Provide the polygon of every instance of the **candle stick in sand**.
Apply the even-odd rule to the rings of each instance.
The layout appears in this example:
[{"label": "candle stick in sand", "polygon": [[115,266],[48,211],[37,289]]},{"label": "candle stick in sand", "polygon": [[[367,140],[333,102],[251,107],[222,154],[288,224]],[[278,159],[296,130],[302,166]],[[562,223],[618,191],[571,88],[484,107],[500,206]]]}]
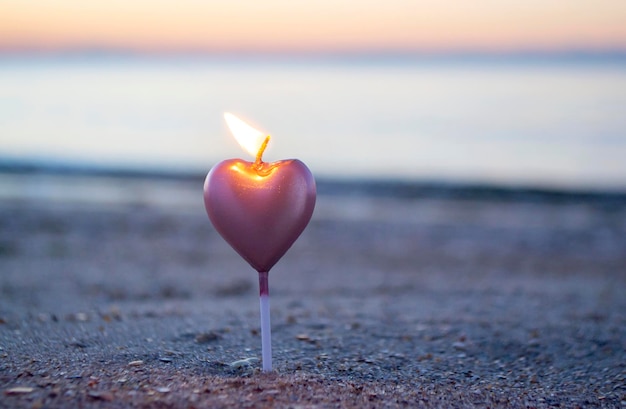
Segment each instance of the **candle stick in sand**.
[{"label": "candle stick in sand", "polygon": [[300,160],[292,159],[268,163],[261,159],[270,137],[250,126],[232,114],[226,113],[225,118],[231,131],[241,146],[257,159],[253,162],[240,159],[231,159],[220,162],[209,171],[204,186],[204,202],[209,218],[220,235],[259,273],[263,371],[267,372],[272,370],[268,275],[269,271],[294,243],[309,222],[315,206],[316,186],[311,172]]}]

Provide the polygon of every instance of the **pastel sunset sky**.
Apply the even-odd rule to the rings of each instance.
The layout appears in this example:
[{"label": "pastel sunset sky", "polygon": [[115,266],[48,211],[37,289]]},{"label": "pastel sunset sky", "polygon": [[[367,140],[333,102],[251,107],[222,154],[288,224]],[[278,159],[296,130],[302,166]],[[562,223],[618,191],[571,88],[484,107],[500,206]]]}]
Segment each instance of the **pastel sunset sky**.
[{"label": "pastel sunset sky", "polygon": [[488,52],[561,51],[626,51],[626,0],[322,0],[310,1],[288,0],[235,0],[223,1],[201,0],[106,0],[1,0],[0,5],[0,51],[66,51],[90,49],[153,52],[441,52],[469,51]]}]

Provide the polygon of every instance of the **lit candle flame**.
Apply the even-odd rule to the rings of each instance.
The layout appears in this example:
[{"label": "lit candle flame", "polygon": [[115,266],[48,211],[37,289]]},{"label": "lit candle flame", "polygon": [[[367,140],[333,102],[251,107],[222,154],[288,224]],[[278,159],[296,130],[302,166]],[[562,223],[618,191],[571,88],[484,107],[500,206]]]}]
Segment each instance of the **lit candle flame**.
[{"label": "lit candle flame", "polygon": [[255,157],[257,156],[264,142],[268,136],[264,133],[254,128],[236,116],[230,113],[225,113],[224,116],[226,122],[231,132],[241,147]]}]

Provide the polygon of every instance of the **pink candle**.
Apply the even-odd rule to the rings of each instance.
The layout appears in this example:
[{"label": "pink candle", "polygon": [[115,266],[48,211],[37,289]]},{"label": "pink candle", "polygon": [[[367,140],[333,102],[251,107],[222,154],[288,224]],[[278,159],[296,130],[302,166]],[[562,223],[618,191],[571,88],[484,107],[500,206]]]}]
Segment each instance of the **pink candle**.
[{"label": "pink candle", "polygon": [[237,159],[224,160],[213,167],[207,176],[204,186],[204,200],[207,213],[216,230],[259,274],[260,284],[263,356],[263,371],[271,371],[271,352],[269,324],[269,303],[268,274],[270,270],[287,251],[303,231],[311,217],[315,206],[316,188],[314,179],[308,168],[300,160],[292,159],[268,163],[262,161],[262,156],[270,137],[251,127],[233,115],[226,113],[225,118],[233,134],[241,145],[256,158],[254,162]]}]

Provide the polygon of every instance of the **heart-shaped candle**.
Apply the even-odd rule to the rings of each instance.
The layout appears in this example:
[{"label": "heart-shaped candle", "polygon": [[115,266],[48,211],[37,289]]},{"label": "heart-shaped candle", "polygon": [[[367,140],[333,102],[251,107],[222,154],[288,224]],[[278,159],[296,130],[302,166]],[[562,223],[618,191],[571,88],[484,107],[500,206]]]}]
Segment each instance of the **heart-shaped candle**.
[{"label": "heart-shaped candle", "polygon": [[215,228],[228,243],[254,268],[259,272],[268,272],[292,245],[302,232],[310,220],[315,202],[315,184],[309,169],[300,160],[288,160],[272,163],[262,163],[258,167],[249,162],[237,159],[231,159],[222,162],[212,168],[206,180],[204,192],[206,210]]},{"label": "heart-shaped candle", "polygon": [[269,337],[269,305],[268,272],[286,252],[300,235],[308,223],[314,210],[316,195],[316,187],[314,179],[308,168],[300,160],[292,159],[268,163],[262,162],[262,156],[270,137],[253,128],[233,115],[226,113],[225,119],[237,141],[257,159],[253,162],[236,159],[225,160],[213,167],[207,176],[204,186],[204,201],[207,213],[216,230],[251,266],[259,272],[260,284],[263,355],[263,371],[271,371],[271,349]]},{"label": "heart-shaped candle", "polygon": [[215,228],[228,243],[254,268],[259,272],[268,272],[292,245],[302,232],[310,220],[314,209],[316,194],[315,182],[310,171],[301,161],[294,159],[269,163],[263,162],[261,157],[269,138],[259,131],[249,126],[231,114],[225,114],[227,122],[238,141],[250,151],[255,152],[256,146],[256,162],[250,162],[239,159],[225,160],[213,167],[207,176],[204,187],[204,200],[207,213]]}]

